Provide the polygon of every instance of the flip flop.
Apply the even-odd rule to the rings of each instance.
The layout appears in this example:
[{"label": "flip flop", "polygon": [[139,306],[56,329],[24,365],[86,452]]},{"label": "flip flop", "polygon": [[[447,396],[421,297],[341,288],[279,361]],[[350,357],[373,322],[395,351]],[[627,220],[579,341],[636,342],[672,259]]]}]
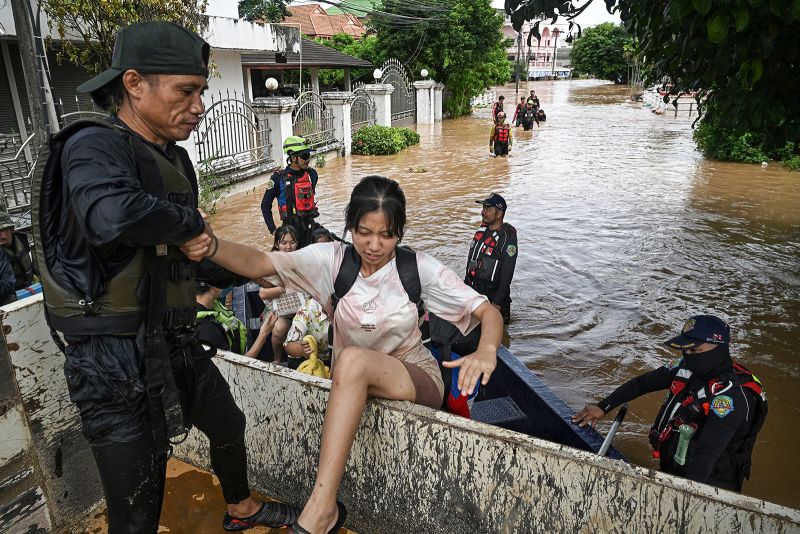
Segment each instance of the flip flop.
[{"label": "flip flop", "polygon": [[[329,530],[327,534],[337,534],[342,527],[347,517],[347,511],[345,505],[339,501],[337,501],[337,506],[338,516],[336,522],[333,527]],[[312,534],[297,523],[288,528],[288,534]]]}]

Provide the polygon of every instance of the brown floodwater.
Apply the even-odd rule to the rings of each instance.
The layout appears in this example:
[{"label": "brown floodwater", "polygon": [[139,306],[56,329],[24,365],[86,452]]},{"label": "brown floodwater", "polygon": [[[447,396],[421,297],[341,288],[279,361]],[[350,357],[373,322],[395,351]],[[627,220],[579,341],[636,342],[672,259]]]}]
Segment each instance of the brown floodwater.
[{"label": "brown floodwater", "polygon": [[[462,273],[471,236],[480,223],[479,208],[474,202],[494,191],[504,194],[509,206],[506,219],[519,231],[519,257],[512,287],[513,307],[509,336],[512,350],[574,409],[603,397],[625,380],[677,357],[659,343],[678,330],[689,315],[713,312],[732,325],[732,354],[762,379],[770,399],[769,416],[755,449],[753,473],[743,493],[800,509],[800,464],[794,460],[800,449],[800,402],[797,398],[800,374],[800,260],[800,174],[769,166],[722,163],[706,160],[693,148],[691,119],[657,116],[626,100],[626,88],[595,81],[533,82],[549,121],[531,132],[516,129],[510,158],[488,158],[489,110],[479,110],[472,116],[418,127],[422,143],[391,157],[354,156],[329,162],[320,172],[318,195],[322,224],[339,233],[343,225],[343,210],[353,185],[364,175],[381,174],[399,180],[408,198],[407,244],[436,256],[456,271]],[[221,235],[266,248],[272,242],[259,212],[263,186],[228,199],[216,214],[215,225]],[[633,462],[655,468],[645,436],[664,395],[655,393],[636,400],[614,444]],[[514,87],[500,89],[513,110]]]}]

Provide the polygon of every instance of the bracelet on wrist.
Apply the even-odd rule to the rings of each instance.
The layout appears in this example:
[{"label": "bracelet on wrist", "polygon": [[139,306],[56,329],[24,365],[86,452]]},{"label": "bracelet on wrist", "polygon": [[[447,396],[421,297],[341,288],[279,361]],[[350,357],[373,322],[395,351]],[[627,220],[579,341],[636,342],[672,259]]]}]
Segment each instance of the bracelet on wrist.
[{"label": "bracelet on wrist", "polygon": [[218,251],[219,247],[219,241],[217,237],[213,236],[214,241],[213,244],[213,252],[212,252],[205,257],[209,259],[210,259],[214,257]]}]

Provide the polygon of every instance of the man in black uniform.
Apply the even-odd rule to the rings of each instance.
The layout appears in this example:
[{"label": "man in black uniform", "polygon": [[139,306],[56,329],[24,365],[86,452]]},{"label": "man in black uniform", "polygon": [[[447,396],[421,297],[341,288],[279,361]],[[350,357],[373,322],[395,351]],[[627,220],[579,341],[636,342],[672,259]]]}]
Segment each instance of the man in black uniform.
[{"label": "man in black uniform", "polygon": [[33,284],[34,270],[32,259],[31,251],[27,236],[24,234],[15,232],[15,225],[8,213],[4,211],[0,211],[0,246],[10,260],[16,280],[15,289],[20,290]]},{"label": "man in black uniform", "polygon": [[227,530],[243,530],[259,524],[276,528],[296,521],[296,512],[285,504],[257,502],[250,497],[244,439],[245,417],[234,401],[227,383],[211,360],[214,350],[205,350],[195,336],[195,276],[222,287],[243,281],[209,262],[195,268],[179,247],[207,229],[202,215],[197,209],[197,179],[187,153],[174,142],[187,139],[205,111],[201,96],[207,87],[209,44],[191,31],[170,22],[135,23],[119,31],[113,52],[112,67],[79,87],[101,105],[116,112],[106,121],[74,123],[51,138],[46,166],[34,175],[33,225],[49,324],[64,335],[67,346],[54,336],[66,356],[64,368],[71,399],[80,411],[83,430],[95,457],[106,499],[109,533],[156,533],[162,502],[167,459],[173,445],[194,425],[208,437],[212,468],[220,481],[227,507],[222,526]]},{"label": "man in black uniform", "polygon": [[517,255],[517,232],[513,226],[503,221],[507,206],[503,196],[493,192],[486,200],[475,201],[483,206],[481,213],[483,227],[475,233],[470,249],[466,270],[465,283],[474,288],[477,292],[487,296],[491,304],[500,311],[507,325],[510,320],[510,285],[513,277]]},{"label": "man in black uniform", "polygon": [[283,170],[273,173],[268,183],[261,204],[262,215],[270,233],[275,234],[276,226],[272,213],[273,200],[277,199],[281,222],[292,226],[298,231],[299,237],[298,249],[311,243],[311,233],[321,226],[314,221],[319,214],[316,206],[315,193],[318,177],[316,170],[310,167],[312,150],[304,137],[290,136],[284,141],[283,148],[287,156],[287,167]]},{"label": "man in black uniform", "polygon": [[654,458],[659,458],[662,471],[740,493],[744,479],[749,478],[752,450],[767,413],[766,395],[758,379],[742,366],[732,361],[729,351],[730,330],[727,324],[715,316],[701,315],[688,319],[679,335],[665,342],[667,346],[682,351],[683,357],[674,363],[631,379],[595,405],[586,406],[571,419],[580,425],[594,424],[613,408],[647,393],[660,390],[669,390],[666,399],[650,432],[649,438]]}]

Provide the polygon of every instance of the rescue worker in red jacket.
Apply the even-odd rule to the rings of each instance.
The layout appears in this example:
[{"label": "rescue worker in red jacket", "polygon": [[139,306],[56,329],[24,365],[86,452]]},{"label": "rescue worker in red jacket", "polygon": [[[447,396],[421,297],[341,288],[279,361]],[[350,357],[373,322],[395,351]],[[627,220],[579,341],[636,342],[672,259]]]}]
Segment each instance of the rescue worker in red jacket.
[{"label": "rescue worker in red jacket", "polygon": [[512,134],[510,125],[505,121],[506,117],[505,112],[501,111],[496,116],[495,124],[492,127],[490,134],[489,147],[490,153],[494,156],[507,156],[512,147]]},{"label": "rescue worker in red jacket", "polygon": [[729,351],[730,329],[724,321],[712,315],[699,315],[691,318],[685,323],[681,334],[665,342],[667,346],[682,351],[683,357],[676,362],[631,379],[595,405],[586,406],[571,419],[579,425],[594,424],[613,408],[647,393],[660,390],[669,390],[650,432],[649,438],[654,458],[659,458],[661,471],[737,492],[741,491],[744,479],[749,478],[752,452],[757,434],[763,425],[767,412],[766,395],[760,382],[751,372],[731,359]]}]

